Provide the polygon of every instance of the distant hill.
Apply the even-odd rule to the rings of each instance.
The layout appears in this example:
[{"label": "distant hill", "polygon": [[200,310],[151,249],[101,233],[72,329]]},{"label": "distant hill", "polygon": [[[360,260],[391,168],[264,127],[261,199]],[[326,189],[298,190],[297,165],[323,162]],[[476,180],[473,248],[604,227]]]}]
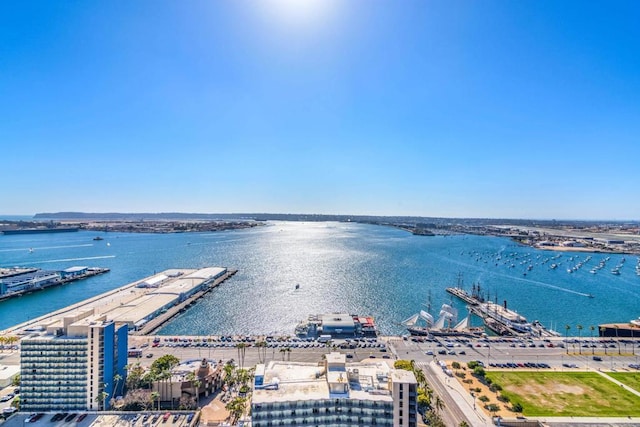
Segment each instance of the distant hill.
[{"label": "distant hill", "polygon": [[267,221],[271,220],[292,221],[335,221],[344,222],[348,221],[365,223],[399,225],[427,226],[433,228],[449,227],[454,225],[467,226],[486,226],[498,224],[506,225],[533,226],[545,226],[558,227],[563,226],[586,227],[607,224],[622,224],[617,221],[546,220],[495,218],[450,218],[407,216],[340,215],[320,214],[248,213],[188,213],[172,212],[150,213],[97,213],[75,212],[58,212],[54,213],[37,213],[33,219],[40,221],[44,220],[93,221],[103,220],[112,221],[157,221],[176,220],[185,221],[246,220]]}]

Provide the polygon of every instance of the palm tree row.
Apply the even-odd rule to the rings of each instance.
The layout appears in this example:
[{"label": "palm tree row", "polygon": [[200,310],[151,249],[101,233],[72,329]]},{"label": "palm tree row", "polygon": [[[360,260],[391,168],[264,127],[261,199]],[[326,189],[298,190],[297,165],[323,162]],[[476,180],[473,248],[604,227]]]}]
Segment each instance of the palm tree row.
[{"label": "palm tree row", "polygon": [[4,346],[7,345],[11,346],[18,342],[19,340],[20,339],[16,336],[6,335],[0,335],[0,348],[3,352],[4,350]]}]

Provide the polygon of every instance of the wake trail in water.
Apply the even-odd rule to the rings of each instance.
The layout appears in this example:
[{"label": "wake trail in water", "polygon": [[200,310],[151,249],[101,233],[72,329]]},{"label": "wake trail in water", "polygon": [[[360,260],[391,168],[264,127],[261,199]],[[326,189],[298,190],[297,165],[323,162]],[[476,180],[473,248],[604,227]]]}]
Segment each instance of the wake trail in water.
[{"label": "wake trail in water", "polygon": [[109,255],[105,256],[86,257],[76,258],[61,259],[49,260],[33,262],[30,262],[30,264],[38,264],[51,263],[62,262],[77,261],[90,260],[101,259],[114,258],[117,256],[113,255]]},{"label": "wake trail in water", "polygon": [[80,245],[71,245],[59,246],[39,247],[35,247],[7,249],[0,249],[0,252],[18,252],[27,251],[31,249],[36,250],[62,249],[68,248],[89,247],[93,246],[93,244],[82,244]]}]

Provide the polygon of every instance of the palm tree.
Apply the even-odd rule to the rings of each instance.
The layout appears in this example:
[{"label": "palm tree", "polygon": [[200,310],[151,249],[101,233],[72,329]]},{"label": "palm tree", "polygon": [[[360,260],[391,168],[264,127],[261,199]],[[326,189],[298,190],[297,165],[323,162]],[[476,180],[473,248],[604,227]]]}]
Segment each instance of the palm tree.
[{"label": "palm tree", "polygon": [[232,425],[235,425],[236,421],[241,417],[245,410],[246,399],[241,397],[237,397],[228,402],[225,408],[230,412],[232,419]]},{"label": "palm tree", "polygon": [[259,360],[259,363],[266,363],[266,351],[267,345],[266,341],[262,340],[255,342],[255,347],[257,348]]},{"label": "palm tree", "polygon": [[568,355],[568,347],[569,349],[568,340],[568,333],[571,327],[568,323],[565,327],[566,331],[566,340],[565,338],[566,344],[566,352]]},{"label": "palm tree", "polygon": [[615,324],[614,326],[616,333],[616,340],[618,348],[618,352],[620,356],[621,353],[620,347],[619,334],[618,336],[619,325]]},{"label": "palm tree", "polygon": [[122,379],[122,376],[117,373],[116,373],[113,378],[114,384],[115,382],[114,391],[114,396],[121,396],[122,394],[123,393],[118,393],[118,389],[119,383]]},{"label": "palm tree", "polygon": [[[606,327],[600,327],[600,330],[601,336],[604,336],[606,329]],[[604,347],[605,351],[605,355],[607,355],[607,345],[605,342]]]},{"label": "palm tree", "polygon": [[106,411],[106,400],[109,395],[106,391],[105,391],[108,385],[107,383],[104,383],[100,386],[98,394],[94,400],[99,403],[99,407],[101,404],[103,412],[105,409]]},{"label": "palm tree", "polygon": [[589,327],[590,331],[590,336],[592,352],[592,356],[594,353],[595,349],[593,341],[593,333],[595,329],[595,326],[592,325]]},{"label": "palm tree", "polygon": [[159,392],[155,391],[150,394],[150,395],[152,407],[153,409],[153,404],[157,399],[158,405],[158,412],[160,409],[160,396]]},{"label": "palm tree", "polygon": [[191,371],[186,375],[185,379],[190,382],[191,386],[193,390],[193,394],[192,394],[195,400],[196,405],[196,407],[199,399],[199,388],[201,384],[201,383],[197,377],[196,378],[195,372]]},{"label": "palm tree", "polygon": [[238,359],[240,363],[240,367],[242,370],[244,363],[245,355],[247,344],[243,342],[241,342],[235,345],[238,351]]},{"label": "palm tree", "polygon": [[434,401],[434,408],[436,411],[437,412],[441,411],[444,407],[445,406],[443,401],[438,394],[437,396],[436,394]]},{"label": "palm tree", "polygon": [[230,386],[231,387],[235,382],[235,377],[234,373],[235,369],[232,363],[228,362],[224,365],[224,369],[223,367],[225,373],[224,382]]},{"label": "palm tree", "polygon": [[578,331],[578,338],[579,354],[581,354],[581,344],[580,342],[581,332],[583,328],[584,327],[580,324],[579,323],[576,327]]}]

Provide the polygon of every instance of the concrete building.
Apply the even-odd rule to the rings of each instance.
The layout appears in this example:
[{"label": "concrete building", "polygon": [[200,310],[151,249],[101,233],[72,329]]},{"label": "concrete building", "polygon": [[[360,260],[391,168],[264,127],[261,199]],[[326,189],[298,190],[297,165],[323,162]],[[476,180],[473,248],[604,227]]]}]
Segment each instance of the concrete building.
[{"label": "concrete building", "polygon": [[23,338],[21,342],[21,409],[27,411],[96,410],[109,408],[111,398],[122,394],[126,376],[128,330],[126,324],[117,324],[103,316],[94,315],[92,309],[84,313],[79,313],[64,318],[61,323],[52,323],[43,331]]},{"label": "concrete building", "polygon": [[161,405],[165,407],[179,407],[184,401],[189,402],[193,401],[197,402],[200,396],[208,396],[220,388],[224,377],[223,364],[215,361],[204,358],[202,359],[187,360],[182,362],[172,370],[170,381],[154,382],[152,385],[153,391],[158,392]]},{"label": "concrete building", "polygon": [[384,361],[374,360],[345,364],[345,355],[336,352],[327,354],[324,365],[273,361],[267,366],[257,365],[255,375],[252,403],[252,427],[281,426],[364,426],[413,427],[417,426],[417,382],[412,372],[393,369]]}]

